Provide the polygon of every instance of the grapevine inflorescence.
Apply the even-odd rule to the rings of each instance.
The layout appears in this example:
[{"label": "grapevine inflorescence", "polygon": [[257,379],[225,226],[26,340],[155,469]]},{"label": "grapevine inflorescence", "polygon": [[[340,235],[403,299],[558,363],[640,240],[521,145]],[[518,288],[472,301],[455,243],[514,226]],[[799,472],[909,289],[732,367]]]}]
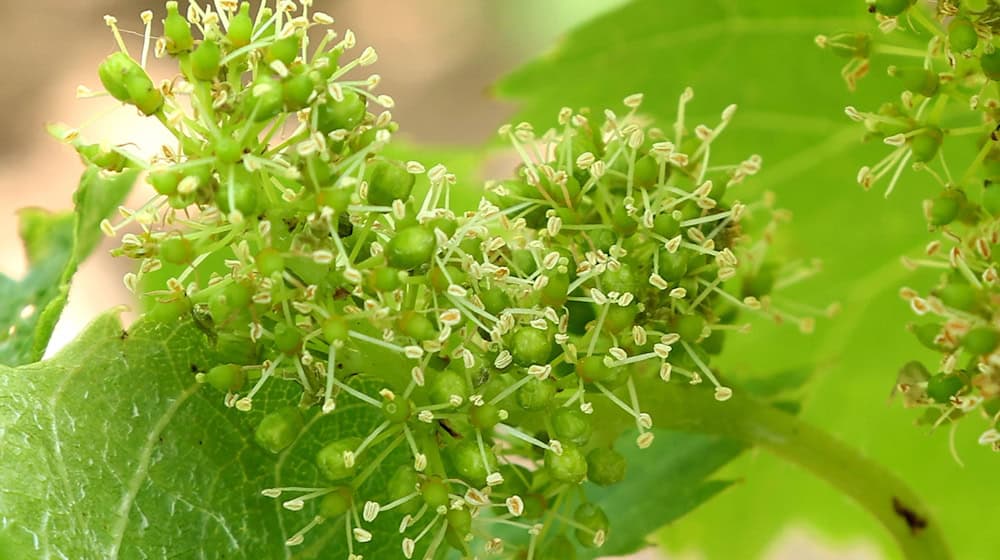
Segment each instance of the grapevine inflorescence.
[{"label": "grapevine inflorescence", "polygon": [[1000,7],[991,0],[944,0],[928,3],[905,0],[877,0],[868,5],[878,21],[879,33],[850,32],[817,37],[817,44],[849,60],[842,73],[852,88],[869,70],[872,56],[886,56],[899,62],[887,67],[888,74],[898,79],[901,96],[869,111],[847,106],[846,116],[864,126],[868,137],[882,141],[891,150],[880,162],[860,169],[857,181],[866,189],[887,180],[886,197],[893,191],[908,167],[925,174],[940,186],[940,191],[924,202],[924,219],[939,238],[927,244],[923,256],[903,258],[906,266],[940,272],[939,283],[927,294],[905,287],[900,294],[923,320],[910,328],[922,345],[942,356],[930,371],[919,361],[908,363],[901,371],[897,387],[908,406],[927,407],[921,422],[936,427],[972,413],[981,413],[991,425],[978,440],[1000,452],[1000,433],[996,429],[1000,414],[1000,290],[998,286],[998,262],[1000,238],[1000,151],[998,132],[1000,120],[1000,39]]},{"label": "grapevine inflorescence", "polygon": [[[712,147],[736,113],[730,105],[714,125],[689,126],[684,117],[693,92],[683,92],[671,131],[656,129],[640,116],[641,94],[626,97],[622,113],[561,110],[555,128],[539,135],[526,122],[498,131],[522,159],[511,179],[489,182],[477,207],[457,212],[450,199],[456,178],[443,167],[393,160],[382,152],[397,128],[389,112],[393,99],[372,93],[379,76],[353,80],[351,72],[376,62],[373,48],[349,59],[356,38],[327,31],[315,45],[310,32],[333,22],[331,17],[286,0],[251,14],[249,3],[218,2],[218,9],[190,4],[185,17],[172,1],[153,53],[176,60],[180,72],[157,86],[145,69],[153,16],[143,13],[147,42],[138,61],[129,54],[113,18],[108,19],[121,48],[99,67],[105,92],[160,122],[177,140],[148,161],[127,148],[85,144],[76,130],[62,133],[87,162],[113,173],[127,167],[142,168],[156,193],[145,205],[101,226],[109,236],[122,236],[116,253],[139,260],[138,271],[125,277],[126,286],[153,299],[146,321],[193,320],[207,332],[224,361],[196,377],[226,396],[220,400],[236,414],[257,410],[268,383],[297,384],[299,397],[267,411],[253,437],[273,454],[289,450],[312,417],[336,413],[347,404],[369,408],[376,419],[361,436],[324,441],[312,460],[326,484],[262,489],[263,497],[281,499],[284,509],[306,515],[286,545],[301,545],[316,526],[333,521],[346,525],[348,559],[359,559],[371,540],[398,538],[404,556],[432,558],[448,545],[471,557],[479,547],[510,558],[573,558],[573,543],[599,548],[608,536],[609,518],[580,491],[582,482],[613,486],[625,477],[626,459],[591,433],[612,413],[632,418],[640,449],[653,443],[653,419],[642,407],[638,385],[646,381],[710,383],[719,402],[734,394],[711,366],[729,331],[745,331],[738,314],[748,310],[811,329],[813,319],[795,316],[771,297],[772,290],[805,275],[779,267],[767,254],[773,227],[784,215],[767,199],[746,205],[733,199],[730,190],[760,170],[758,155],[728,166],[711,162]],[[364,484],[385,457],[397,449],[409,458],[380,489]],[[373,534],[370,524],[386,513],[401,514],[400,536]],[[493,526],[521,531],[523,544],[503,540]],[[365,356],[384,356],[394,367],[376,371]],[[155,285],[156,272],[171,271],[166,285]]]}]

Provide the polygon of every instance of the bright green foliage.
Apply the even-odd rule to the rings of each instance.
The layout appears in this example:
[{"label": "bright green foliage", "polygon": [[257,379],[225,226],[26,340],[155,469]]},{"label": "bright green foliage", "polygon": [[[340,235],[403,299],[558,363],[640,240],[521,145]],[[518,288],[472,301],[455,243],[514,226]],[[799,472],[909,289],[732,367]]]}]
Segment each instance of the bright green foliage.
[{"label": "bright green foliage", "polygon": [[[38,558],[55,555],[73,558],[132,558],[154,550],[182,551],[178,544],[198,533],[198,551],[210,557],[242,558],[283,557],[286,539],[315,515],[333,507],[329,499],[307,500],[301,512],[283,511],[260,490],[293,485],[326,486],[315,464],[300,457],[314,455],[324,441],[361,434],[375,413],[344,402],[343,412],[322,416],[310,410],[297,441],[276,456],[253,441],[259,425],[267,423],[267,411],[277,411],[299,392],[292,383],[272,384],[259,396],[253,413],[235,414],[223,407],[218,393],[198,383],[192,369],[208,368],[212,363],[204,335],[188,322],[171,325],[138,324],[125,333],[114,315],[105,315],[88,328],[79,339],[49,361],[13,369],[0,366],[0,501],[9,524],[0,535],[10,553],[4,558]],[[311,544],[295,550],[295,558],[324,558],[345,549],[342,515],[313,530]],[[399,465],[399,454],[391,454],[374,472],[363,488],[380,488]],[[367,557],[393,557],[399,546],[385,540],[353,545]],[[394,533],[401,517],[393,512],[384,512],[370,529]],[[293,499],[300,493],[282,491],[281,502]],[[64,514],[45,518],[57,506]],[[78,499],[82,492],[88,497],[84,506]],[[136,390],[136,379],[142,379],[141,390]]]},{"label": "bright green foliage", "polygon": [[91,166],[84,174],[74,196],[76,207],[75,214],[54,215],[37,209],[22,210],[20,216],[20,232],[25,244],[29,267],[26,277],[19,281],[0,275],[0,364],[18,365],[38,360],[42,357],[58,319],[67,302],[71,280],[79,265],[96,247],[101,237],[98,225],[122,202],[134,183],[137,173],[130,170],[119,174],[106,172]]}]

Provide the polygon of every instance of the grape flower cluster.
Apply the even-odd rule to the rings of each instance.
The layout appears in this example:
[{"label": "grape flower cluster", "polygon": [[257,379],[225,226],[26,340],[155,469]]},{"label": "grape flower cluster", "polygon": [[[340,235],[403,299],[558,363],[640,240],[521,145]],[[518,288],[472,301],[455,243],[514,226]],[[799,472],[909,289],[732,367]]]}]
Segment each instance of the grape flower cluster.
[{"label": "grape flower cluster", "polygon": [[937,235],[920,256],[904,257],[904,264],[913,269],[925,269],[939,273],[937,284],[926,292],[904,287],[900,293],[921,320],[909,328],[922,345],[941,356],[930,368],[916,360],[902,367],[896,388],[907,406],[920,406],[926,411],[920,422],[936,427],[974,413],[984,417],[989,425],[978,441],[1000,452],[1000,289],[998,272],[1000,233],[1000,124],[1000,41],[1000,7],[988,0],[917,2],[913,0],[876,0],[868,4],[877,21],[879,33],[849,32],[817,37],[817,44],[848,60],[842,73],[851,88],[868,72],[873,54],[896,61],[885,70],[899,81],[900,97],[869,111],[847,106],[846,116],[864,126],[868,138],[885,144],[888,153],[877,163],[859,169],[857,180],[866,189],[886,181],[886,196],[890,195],[907,169],[928,175],[941,189],[923,204],[923,214],[930,231]]},{"label": "grape flower cluster", "polygon": [[[693,92],[683,91],[671,130],[657,129],[639,113],[642,95],[628,96],[620,112],[560,111],[554,128],[540,134],[525,122],[498,130],[521,160],[509,179],[487,182],[480,204],[464,211],[451,208],[456,177],[443,167],[393,159],[383,154],[397,128],[390,113],[393,98],[373,93],[380,77],[352,77],[378,59],[370,47],[354,58],[355,35],[325,30],[333,18],[288,0],[251,12],[249,4],[223,1],[208,6],[168,4],[161,37],[152,36],[152,14],[142,14],[146,40],[140,57],[130,55],[114,18],[106,19],[120,45],[98,68],[104,92],[159,122],[177,140],[148,160],[124,146],[88,145],[74,129],[62,133],[87,162],[111,172],[140,168],[156,195],[101,229],[122,241],[115,254],[138,260],[138,271],[125,277],[127,287],[152,299],[146,321],[193,320],[207,330],[225,361],[196,375],[234,415],[264,410],[253,439],[274,454],[291,449],[309,422],[349,405],[373,412],[365,436],[322,441],[311,461],[324,485],[267,488],[255,499],[278,499],[288,515],[303,516],[286,546],[299,546],[324,522],[344,525],[346,558],[360,560],[371,540],[397,539],[403,557],[435,558],[449,546],[468,558],[482,552],[527,559],[574,558],[574,546],[600,547],[609,536],[609,518],[580,491],[582,482],[613,486],[625,477],[626,460],[617,450],[590,437],[603,422],[597,401],[632,420],[639,449],[651,446],[654,420],[641,405],[638,382],[711,384],[716,400],[726,401],[734,394],[712,366],[728,332],[746,331],[739,314],[751,311],[810,330],[813,322],[771,296],[773,291],[805,276],[768,258],[774,228],[785,216],[770,199],[741,204],[730,192],[762,167],[759,155],[730,165],[711,162],[712,146],[734,118],[736,106],[726,107],[715,123],[692,125],[684,120]],[[179,72],[157,85],[145,69],[150,48],[156,57],[176,60]],[[386,457],[395,452],[409,457],[383,485],[365,484]],[[298,396],[278,407],[260,397],[270,384],[293,384]],[[377,533],[371,524],[386,514],[399,516],[399,535]],[[175,271],[163,285],[153,285],[154,272]],[[504,539],[496,526],[519,533],[524,539]]]}]

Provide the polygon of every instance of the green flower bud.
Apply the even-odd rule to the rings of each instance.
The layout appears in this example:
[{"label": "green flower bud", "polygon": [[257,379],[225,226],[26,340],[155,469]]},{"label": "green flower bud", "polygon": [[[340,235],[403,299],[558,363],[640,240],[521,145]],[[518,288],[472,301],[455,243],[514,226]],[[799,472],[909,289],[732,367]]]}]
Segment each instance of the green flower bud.
[{"label": "green flower bud", "polygon": [[324,496],[320,503],[319,510],[319,514],[326,519],[332,519],[340,517],[349,511],[353,502],[353,490],[348,486],[338,486],[332,491]]},{"label": "green flower bud", "polygon": [[326,134],[341,129],[351,130],[361,123],[365,115],[366,107],[366,99],[356,92],[347,89],[343,94],[343,101],[338,101],[331,99],[316,108],[318,129]]},{"label": "green flower bud", "polygon": [[246,379],[246,375],[242,367],[236,364],[226,364],[213,367],[205,375],[205,382],[220,391],[233,392],[239,391],[245,383]]},{"label": "green flower bud", "polygon": [[551,403],[555,396],[557,387],[551,380],[534,378],[519,388],[516,394],[516,399],[519,405],[526,410],[541,410],[547,408]]},{"label": "green flower bud", "polygon": [[1000,50],[995,50],[992,52],[983,54],[980,58],[981,69],[988,78],[995,81],[1000,80]]},{"label": "green flower bud", "polygon": [[277,116],[283,110],[284,100],[284,91],[280,82],[269,76],[261,74],[248,90],[250,94],[247,100],[247,111],[252,113],[255,122],[264,122]]},{"label": "green flower bud", "polygon": [[160,243],[159,252],[162,259],[170,264],[181,265],[185,265],[191,263],[195,257],[195,251],[190,241],[182,237],[176,236],[165,239]]},{"label": "green flower bud", "polygon": [[904,88],[908,91],[922,95],[926,97],[932,97],[937,93],[940,83],[939,77],[937,73],[919,66],[913,66],[909,67],[890,67],[890,74],[900,80]]},{"label": "green flower bud", "polygon": [[392,423],[397,424],[404,424],[411,416],[413,409],[412,405],[409,400],[398,395],[395,399],[389,400],[387,399],[382,402],[382,412],[386,419]]},{"label": "green flower bud", "polygon": [[303,416],[297,407],[286,407],[268,414],[261,421],[255,433],[255,441],[262,447],[272,453],[278,453],[292,444],[304,427]]},{"label": "green flower bud", "polygon": [[578,507],[574,514],[573,518],[577,525],[582,527],[575,530],[575,535],[579,543],[585,547],[589,548],[593,548],[601,546],[606,538],[609,527],[609,521],[603,510],[599,507],[591,503],[585,503]]},{"label": "green flower bud", "polygon": [[282,62],[286,67],[292,65],[296,58],[300,54],[301,44],[301,39],[299,35],[294,34],[285,38],[276,40],[268,49],[265,55],[265,60],[269,63],[276,61]]},{"label": "green flower bud", "polygon": [[168,1],[166,5],[167,17],[163,20],[164,28],[164,36],[167,40],[167,52],[171,54],[177,54],[191,49],[193,45],[193,38],[190,23],[179,13],[177,1]]},{"label": "green flower bud", "polygon": [[592,482],[601,486],[609,486],[620,482],[624,479],[626,468],[626,458],[613,449],[607,448],[596,448],[587,454],[588,474],[588,479]]},{"label": "green flower bud", "polygon": [[450,505],[450,487],[447,483],[436,477],[429,477],[422,482],[420,486],[420,491],[424,501],[432,508],[436,508]]},{"label": "green flower bud", "polygon": [[449,369],[439,372],[434,372],[430,379],[430,384],[429,388],[432,401],[436,404],[441,404],[448,403],[454,395],[461,398],[463,402],[467,399],[469,395],[466,381],[464,377],[458,373]]},{"label": "green flower bud", "polygon": [[481,487],[485,485],[488,474],[497,470],[497,461],[495,455],[489,446],[484,447],[487,462],[484,462],[483,453],[475,442],[463,441],[454,446],[450,451],[452,463],[462,479],[474,486]]},{"label": "green flower bud", "polygon": [[195,79],[203,81],[213,81],[217,76],[220,69],[222,57],[222,52],[217,42],[211,39],[207,39],[202,41],[192,54],[190,58],[192,74]]},{"label": "green flower bud", "polygon": [[303,334],[295,327],[282,322],[275,325],[274,330],[274,338],[275,346],[279,351],[289,355],[295,355],[302,349]]},{"label": "green flower bud", "polygon": [[302,72],[303,73],[291,76],[284,81],[282,90],[284,103],[286,108],[291,111],[297,111],[307,106],[316,88],[316,84],[308,73]]},{"label": "green flower bud", "polygon": [[579,484],[586,478],[588,467],[586,458],[577,446],[569,443],[562,443],[562,454],[557,454],[551,450],[545,451],[545,465],[554,480],[571,484]]},{"label": "green flower bud", "polygon": [[470,409],[469,414],[470,423],[481,430],[490,430],[498,424],[501,420],[500,409],[495,405],[486,403],[481,406],[474,406]]},{"label": "green flower bud", "polygon": [[253,21],[250,15],[250,6],[249,2],[242,2],[238,13],[231,18],[226,36],[231,46],[235,49],[243,47],[249,44],[252,38],[253,26]]},{"label": "green flower bud", "polygon": [[566,442],[580,446],[584,445],[589,441],[591,434],[591,419],[585,414],[576,408],[560,407],[552,414],[552,421],[555,439],[565,443]]},{"label": "green flower bud", "polygon": [[361,438],[346,438],[328,444],[319,451],[316,458],[317,465],[321,473],[329,480],[336,481],[347,478],[353,475],[356,467],[353,451],[361,444]]},{"label": "green flower bud", "polygon": [[415,177],[407,171],[404,165],[398,162],[381,159],[377,159],[371,163],[366,171],[366,179],[369,185],[368,194],[368,203],[377,206],[391,206],[395,199],[406,201],[409,197],[415,183]]},{"label": "green flower bud", "polygon": [[892,17],[898,16],[911,7],[916,0],[876,0],[873,6],[876,12],[882,15]]},{"label": "green flower bud", "polygon": [[510,342],[510,351],[517,365],[526,366],[548,363],[552,350],[552,341],[549,334],[533,327],[520,327],[515,330]]},{"label": "green flower bud", "polygon": [[952,397],[958,394],[965,387],[965,383],[957,374],[948,374],[940,373],[933,376],[928,380],[926,390],[928,396],[938,403],[948,403]]},{"label": "green flower bud", "polygon": [[[412,494],[417,491],[419,483],[419,479],[415,470],[407,464],[399,467],[387,483],[386,490],[390,501],[395,501],[400,500]],[[399,512],[403,514],[411,514],[416,512],[420,507],[420,499],[411,499],[397,507]]]},{"label": "green flower bud", "polygon": [[961,346],[973,355],[986,355],[995,351],[1000,343],[1000,333],[996,330],[990,327],[978,327],[970,330],[961,340]]},{"label": "green flower bud", "polygon": [[932,226],[943,226],[952,223],[958,216],[965,200],[965,195],[961,191],[954,189],[947,189],[931,202],[929,214],[929,220]]},{"label": "green flower bud", "polygon": [[387,245],[385,251],[389,265],[404,270],[411,270],[429,263],[436,249],[436,240],[433,233],[423,226],[412,226],[397,232]]},{"label": "green flower bud", "polygon": [[950,45],[953,50],[959,52],[966,52],[975,49],[978,43],[979,38],[975,27],[969,19],[965,17],[958,16],[952,19],[948,29],[948,36]]}]

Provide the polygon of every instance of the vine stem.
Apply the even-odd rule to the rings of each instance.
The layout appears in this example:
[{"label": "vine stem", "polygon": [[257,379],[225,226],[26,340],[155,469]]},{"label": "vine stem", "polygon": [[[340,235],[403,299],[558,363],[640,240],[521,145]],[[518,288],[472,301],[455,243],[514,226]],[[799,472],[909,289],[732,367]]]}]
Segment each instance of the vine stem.
[{"label": "vine stem", "polygon": [[658,388],[648,387],[641,394],[652,396],[646,404],[654,404],[649,410],[658,427],[720,436],[763,448],[781,458],[805,469],[851,498],[878,520],[892,536],[907,560],[939,560],[952,558],[940,528],[916,493],[894,474],[845,443],[789,413],[762,402],[744,393],[736,395],[727,402],[716,402],[710,391],[661,383]]}]

